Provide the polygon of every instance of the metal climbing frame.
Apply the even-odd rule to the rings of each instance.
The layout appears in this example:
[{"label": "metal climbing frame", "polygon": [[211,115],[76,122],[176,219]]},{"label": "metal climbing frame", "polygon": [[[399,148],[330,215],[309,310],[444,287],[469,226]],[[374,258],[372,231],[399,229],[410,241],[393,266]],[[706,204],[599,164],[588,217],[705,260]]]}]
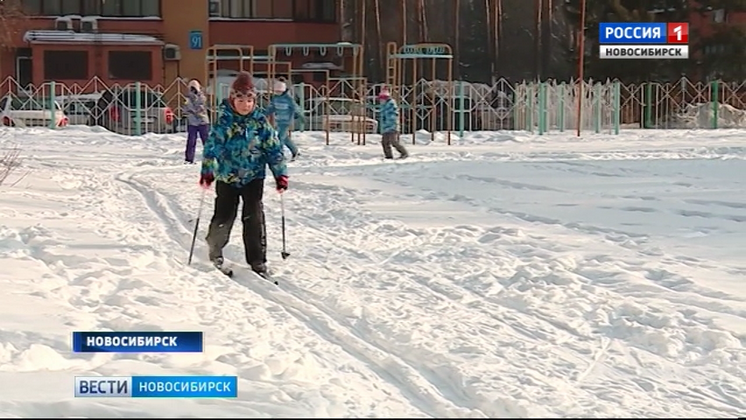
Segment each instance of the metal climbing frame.
[{"label": "metal climbing frame", "polygon": [[240,45],[218,44],[207,48],[206,53],[206,60],[205,83],[207,86],[207,92],[211,106],[211,118],[214,122],[218,104],[228,95],[223,94],[223,89],[227,83],[220,81],[218,75],[219,63],[224,62],[239,62],[238,71],[246,71],[253,74],[254,60],[254,48],[250,45]]},{"label": "metal climbing frame", "polygon": [[265,79],[258,82],[257,92],[259,99],[259,105],[263,107],[268,104],[274,93],[274,82],[269,74],[272,73],[280,81],[289,81],[292,69],[292,63],[288,61],[277,62],[270,60],[269,56],[255,56],[252,70],[252,74],[259,74],[263,73],[267,75]]},{"label": "metal climbing frame", "polygon": [[[363,73],[364,64],[363,49],[362,45],[344,42],[328,44],[326,43],[320,44],[316,43],[282,44],[273,44],[268,47],[268,53],[271,62],[277,61],[277,56],[279,52],[284,53],[286,57],[291,57],[295,51],[300,50],[303,55],[307,56],[313,51],[322,56],[327,55],[330,50],[336,52],[337,56],[350,58],[352,62],[352,69],[349,79],[353,81],[354,100],[365,103],[366,85],[358,85]],[[351,141],[355,143],[356,139],[358,145],[364,144],[364,133],[355,133],[356,130],[351,130]],[[325,115],[324,129],[326,136],[326,144],[330,145],[330,134],[331,128],[328,115]],[[354,127],[360,124],[360,117],[356,115],[352,115],[352,123]],[[270,63],[270,70],[268,78],[274,81],[275,77],[273,66]],[[326,91],[330,93],[330,81],[327,75],[326,84]],[[326,109],[329,107],[329,98],[326,94],[324,100]],[[362,120],[362,124],[364,124],[365,118],[363,115]],[[351,53],[351,57],[347,54]]]},{"label": "metal climbing frame", "polygon": [[[350,115],[350,126],[344,126],[357,136],[357,145],[366,145],[366,134],[374,128],[368,120],[369,105],[367,96],[360,97],[357,91],[359,86],[363,87],[365,94],[367,90],[368,81],[366,77],[361,76],[359,77],[327,77],[328,85],[325,91],[320,92],[325,99],[332,98],[342,98],[350,100],[350,105],[348,110],[344,111]],[[329,116],[342,115],[333,105],[329,107],[325,113],[327,120]],[[329,124],[329,131],[336,131],[335,124]],[[354,143],[356,139],[350,140]],[[344,106],[340,108],[348,108]]]},{"label": "metal climbing frame", "polygon": [[[445,128],[447,140],[447,144],[451,145],[451,134],[453,127],[454,90],[453,81],[453,54],[451,46],[447,44],[431,43],[404,45],[398,48],[395,42],[388,42],[387,47],[387,83],[391,88],[392,94],[399,103],[403,111],[400,116],[403,131],[407,124],[412,136],[412,141],[414,145],[418,121],[429,122],[431,140],[435,141],[435,131],[441,131],[436,124],[440,121],[445,120]],[[447,77],[444,83],[437,80],[438,64],[444,61],[447,65]],[[430,79],[426,80],[428,65],[430,69]],[[406,83],[407,73],[411,74],[410,82]],[[408,85],[412,87],[406,93],[403,88]],[[407,68],[406,62],[412,62],[411,68]],[[421,85],[420,80],[426,81]]]},{"label": "metal climbing frame", "polygon": [[[312,99],[316,97],[316,91],[312,85],[301,83],[300,86],[296,85],[293,85],[293,92],[302,110],[305,120],[309,120],[314,117],[314,109],[307,109],[307,99]],[[323,86],[325,89],[329,87],[331,78],[329,69],[293,69],[292,67],[290,71],[291,75],[290,79],[292,80],[292,75],[299,74],[316,73],[320,73],[324,74],[325,85]],[[301,122],[301,126],[297,129],[302,132],[306,131],[305,122]],[[328,123],[328,118],[325,118],[325,123]],[[314,127],[311,124],[311,129]]]}]

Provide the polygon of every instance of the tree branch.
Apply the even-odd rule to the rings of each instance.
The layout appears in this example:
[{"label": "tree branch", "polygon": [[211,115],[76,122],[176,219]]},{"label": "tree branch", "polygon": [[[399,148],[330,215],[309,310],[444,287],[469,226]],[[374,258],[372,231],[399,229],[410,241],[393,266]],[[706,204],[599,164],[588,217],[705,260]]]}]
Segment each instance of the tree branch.
[{"label": "tree branch", "polygon": [[27,18],[20,0],[0,0],[0,48],[11,49],[15,43],[16,38],[22,28],[22,24]]},{"label": "tree branch", "polygon": [[3,154],[0,158],[0,186],[7,180],[11,173],[21,166],[20,153],[20,148],[14,147]]}]

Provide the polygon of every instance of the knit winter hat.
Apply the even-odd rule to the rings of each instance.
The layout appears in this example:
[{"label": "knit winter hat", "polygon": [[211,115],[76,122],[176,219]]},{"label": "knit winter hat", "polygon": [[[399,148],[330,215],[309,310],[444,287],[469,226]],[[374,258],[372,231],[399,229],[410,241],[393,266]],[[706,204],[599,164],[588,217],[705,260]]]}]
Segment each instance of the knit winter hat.
[{"label": "knit winter hat", "polygon": [[233,83],[232,83],[230,92],[231,96],[255,96],[255,89],[252,78],[251,74],[244,71],[239,73]]},{"label": "knit winter hat", "polygon": [[201,91],[201,87],[200,82],[196,79],[192,79],[188,84],[189,89],[193,88],[197,90],[197,91]]}]

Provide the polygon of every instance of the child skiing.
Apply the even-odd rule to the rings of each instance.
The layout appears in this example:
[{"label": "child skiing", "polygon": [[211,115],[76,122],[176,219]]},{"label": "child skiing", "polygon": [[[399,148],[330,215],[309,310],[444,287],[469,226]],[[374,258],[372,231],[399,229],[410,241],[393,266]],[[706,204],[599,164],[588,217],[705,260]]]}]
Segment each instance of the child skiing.
[{"label": "child skiing", "polygon": [[203,148],[208,136],[210,123],[205,104],[206,100],[205,96],[202,91],[200,83],[196,79],[192,79],[189,83],[184,112],[187,117],[187,141],[185,153],[185,163],[194,163],[197,136],[199,136],[203,146]]},{"label": "child skiing", "polygon": [[277,191],[281,193],[288,189],[287,168],[280,141],[266,117],[256,106],[256,95],[250,74],[242,71],[232,84],[229,98],[219,106],[218,120],[214,124],[205,147],[199,184],[208,189],[214,181],[216,196],[213,215],[206,238],[209,248],[209,259],[222,271],[229,274],[223,266],[224,261],[222,251],[229,241],[231,229],[237,216],[239,197],[242,203],[243,240],[246,260],[254,272],[266,277],[266,232],[262,202],[267,164],[275,178]]},{"label": "child skiing", "polygon": [[406,149],[399,141],[400,124],[399,119],[399,109],[396,101],[392,98],[388,89],[384,87],[379,94],[378,98],[381,104],[379,121],[380,131],[382,135],[382,145],[385,159],[393,159],[392,146],[400,155],[400,159],[408,158],[408,153]]},{"label": "child skiing", "polygon": [[290,128],[294,120],[298,119],[303,121],[303,117],[301,112],[293,97],[290,94],[289,90],[284,82],[277,81],[274,86],[274,93],[266,110],[266,115],[273,118],[279,139],[283,145],[289,149],[292,154],[292,160],[295,160],[299,154],[298,148],[290,137]]}]

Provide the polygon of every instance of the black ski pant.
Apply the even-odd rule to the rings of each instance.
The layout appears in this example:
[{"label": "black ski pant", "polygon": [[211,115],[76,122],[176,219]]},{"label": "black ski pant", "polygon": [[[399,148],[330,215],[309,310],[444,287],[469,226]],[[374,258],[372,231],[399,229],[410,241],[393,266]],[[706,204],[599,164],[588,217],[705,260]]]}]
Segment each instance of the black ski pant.
[{"label": "black ski pant", "polygon": [[214,213],[208,231],[206,239],[209,247],[209,257],[212,262],[223,256],[222,251],[228,243],[233,225],[237,216],[239,200],[243,202],[241,212],[243,228],[243,239],[246,262],[254,269],[262,267],[266,262],[266,229],[263,206],[264,179],[255,179],[246,185],[239,187],[219,181],[215,183],[216,196],[214,206]]}]

